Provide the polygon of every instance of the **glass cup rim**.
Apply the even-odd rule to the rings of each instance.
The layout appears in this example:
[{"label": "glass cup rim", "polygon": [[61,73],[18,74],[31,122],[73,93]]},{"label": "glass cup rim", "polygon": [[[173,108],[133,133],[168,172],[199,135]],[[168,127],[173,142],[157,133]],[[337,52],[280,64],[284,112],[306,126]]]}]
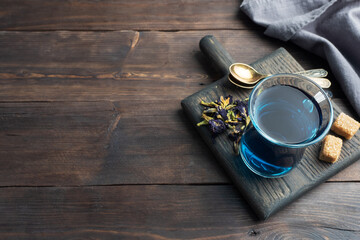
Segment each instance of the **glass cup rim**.
[{"label": "glass cup rim", "polygon": [[[314,144],[322,140],[328,133],[332,125],[333,119],[333,106],[330,99],[324,90],[317,83],[310,79],[304,76],[299,75],[290,73],[282,73],[278,74],[274,74],[270,76],[263,79],[254,87],[249,96],[248,107],[249,114],[252,124],[255,128],[260,134],[262,136],[269,141],[279,146],[290,148],[301,148],[309,146]],[[321,134],[310,141],[306,142],[298,143],[285,143],[277,140],[271,137],[259,127],[256,121],[254,120],[251,102],[253,95],[256,91],[259,88],[267,81],[272,80],[270,79],[281,76],[286,76],[294,78],[300,78],[304,80],[309,82],[317,87],[320,92],[324,95],[326,100],[330,107],[330,118],[327,125],[325,129]]]}]

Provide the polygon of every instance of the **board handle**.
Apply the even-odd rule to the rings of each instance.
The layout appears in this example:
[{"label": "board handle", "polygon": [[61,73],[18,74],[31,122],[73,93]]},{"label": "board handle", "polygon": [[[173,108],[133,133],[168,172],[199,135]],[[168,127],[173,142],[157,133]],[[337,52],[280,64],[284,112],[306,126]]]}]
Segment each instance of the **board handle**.
[{"label": "board handle", "polygon": [[227,75],[229,72],[229,67],[234,61],[230,55],[218,41],[215,37],[211,35],[207,35],[200,40],[199,45],[201,51],[208,59],[215,68],[223,75]]}]

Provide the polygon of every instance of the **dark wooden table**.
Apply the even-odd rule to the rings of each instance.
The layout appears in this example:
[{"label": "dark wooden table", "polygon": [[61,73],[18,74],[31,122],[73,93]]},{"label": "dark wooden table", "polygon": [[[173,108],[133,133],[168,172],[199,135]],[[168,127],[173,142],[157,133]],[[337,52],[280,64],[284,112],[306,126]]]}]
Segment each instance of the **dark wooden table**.
[{"label": "dark wooden table", "polygon": [[[249,63],[283,46],[307,69],[320,67],[330,69],[325,61],[291,44],[278,41],[264,36],[263,29],[255,25],[239,11],[240,0],[191,0],[177,1],[105,0],[101,1],[89,0],[0,0],[0,186],[0,239],[258,239],[360,239],[360,161],[339,174],[265,221],[258,221],[181,110],[180,101],[220,77],[211,67],[199,51],[198,44],[203,35],[212,34],[231,52],[235,60]],[[351,111],[334,77],[330,75],[335,101]]]}]

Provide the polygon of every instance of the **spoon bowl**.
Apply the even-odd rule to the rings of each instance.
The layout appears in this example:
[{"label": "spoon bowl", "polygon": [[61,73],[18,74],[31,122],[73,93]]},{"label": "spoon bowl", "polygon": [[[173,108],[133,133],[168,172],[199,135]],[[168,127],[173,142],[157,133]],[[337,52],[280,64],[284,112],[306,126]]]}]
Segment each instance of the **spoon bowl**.
[{"label": "spoon bowl", "polygon": [[228,76],[228,80],[234,85],[238,87],[244,88],[247,89],[251,89],[255,87],[257,83],[253,84],[248,84],[244,82],[240,82],[235,79],[230,73]]},{"label": "spoon bowl", "polygon": [[229,70],[234,79],[247,84],[254,84],[261,80],[262,79],[268,76],[270,76],[270,74],[268,75],[262,74],[258,72],[252,67],[249,65],[241,63],[233,63],[229,68]]}]

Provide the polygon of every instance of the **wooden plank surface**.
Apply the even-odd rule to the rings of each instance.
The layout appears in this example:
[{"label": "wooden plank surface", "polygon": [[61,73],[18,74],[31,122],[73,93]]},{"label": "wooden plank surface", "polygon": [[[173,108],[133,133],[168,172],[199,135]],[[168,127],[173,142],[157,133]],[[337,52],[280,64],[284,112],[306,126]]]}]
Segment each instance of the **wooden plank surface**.
[{"label": "wooden plank surface", "polygon": [[[208,31],[182,32],[144,32],[126,31],[104,32],[78,32],[60,31],[58,32],[1,32],[0,37],[1,46],[0,51],[0,101],[78,101],[111,100],[161,100],[165,99],[180,100],[193,93],[202,89],[206,85],[220,78],[199,51],[198,44],[201,38],[209,33]],[[323,67],[329,69],[324,61],[313,55],[305,52],[291,44],[285,44],[279,41],[272,41],[262,36],[258,32],[238,31],[211,31],[238,62],[251,63],[282,46],[286,48],[301,64],[306,69]],[[333,89],[335,97],[342,96],[335,82]],[[242,43],[239,47],[238,41]]]},{"label": "wooden plank surface", "polygon": [[[235,55],[235,60],[250,63],[283,46],[307,69],[319,67],[329,69],[326,62],[289,43],[284,43],[264,36],[261,28],[252,23],[238,8],[242,0],[129,1],[115,0],[51,0],[2,0],[0,4],[0,179],[0,239],[67,239],[71,238],[126,239],[251,239],[260,238],[359,239],[359,201],[360,161],[335,177],[315,190],[265,222],[258,222],[222,170],[180,109],[180,100],[220,78],[199,52],[198,42],[204,35],[213,34]],[[331,75],[334,84],[332,88],[335,97],[345,97]]]},{"label": "wooden plank surface", "polygon": [[[1,156],[0,161],[4,168],[0,169],[0,186],[28,185],[32,186],[155,183],[229,183],[228,179],[196,132],[180,109],[180,100],[212,83],[219,77],[199,51],[198,42],[208,31],[184,32],[138,32],[134,31],[104,32],[78,32],[61,31],[57,32],[1,32],[0,41],[3,46],[0,50],[0,108]],[[282,43],[259,37],[258,33],[242,31],[216,31],[215,35],[234,56],[240,61],[249,63],[279,47]],[[284,46],[309,68],[326,67],[323,61],[289,44]],[[333,178],[337,181],[360,181],[360,162]],[[244,47],[238,48],[237,41],[244,42]]]},{"label": "wooden plank surface", "polygon": [[[151,101],[146,105],[129,101],[125,102],[47,102],[11,103],[0,103],[0,135],[0,160],[2,167],[0,171],[0,186],[28,186],[117,184],[154,183],[171,183],[175,184],[198,183],[229,183],[229,180],[210,152],[182,112],[180,112],[178,102],[169,102],[172,107],[164,107],[161,101]],[[360,165],[358,161],[353,165],[332,179],[334,181],[360,181],[359,169]],[[134,106],[133,110],[127,111],[129,105]]]},{"label": "wooden plank surface", "polygon": [[180,186],[172,185],[160,185],[146,186],[142,185],[118,186],[80,187],[4,188],[0,188],[0,210],[2,214],[0,221],[0,236],[4,239],[139,239],[274,239],[360,239],[360,208],[358,199],[360,198],[360,183],[329,183],[321,186],[305,196],[267,221],[258,221],[248,208],[244,201],[239,195],[236,189],[229,185]]},{"label": "wooden plank surface", "polygon": [[[221,0],[221,7],[218,0],[185,0],[181,1],[175,0],[150,0],[146,1],[138,0],[104,0],[100,1],[86,0],[74,0],[70,1],[56,0],[49,1],[35,0],[2,0],[0,3],[1,14],[0,15],[0,29],[5,30],[126,30],[130,29],[135,30],[169,30],[173,31],[180,30],[219,29],[233,29],[258,28],[241,12],[239,8],[241,1],[235,0]],[[216,21],[212,20],[216,17]]]},{"label": "wooden plank surface", "polygon": [[[164,108],[161,101],[151,101],[146,105],[130,101],[112,102],[34,102],[0,103],[0,160],[2,168],[0,168],[0,186],[29,186],[119,184],[152,183],[181,183],[224,182],[228,181],[212,158],[205,145],[197,140],[197,135],[180,111],[180,103],[171,102],[174,108]],[[131,105],[133,109],[127,110]]]},{"label": "wooden plank surface", "polygon": [[[126,31],[122,32],[59,32],[3,32],[0,36],[0,74],[1,86],[0,90],[1,126],[1,163],[6,167],[0,170],[0,186],[29,185],[72,185],[154,183],[228,183],[229,181],[180,109],[180,100],[185,97],[203,88],[219,77],[199,52],[198,41],[207,31],[167,33]],[[259,38],[257,33],[225,31],[216,31],[216,35],[226,48],[233,52],[239,61],[250,62],[279,47],[281,43]],[[289,44],[289,50],[310,68],[325,66],[323,61]],[[336,181],[360,181],[360,162],[356,164],[336,177]],[[237,48],[237,40],[246,43],[245,48]],[[44,145],[47,141],[52,145]]]}]

